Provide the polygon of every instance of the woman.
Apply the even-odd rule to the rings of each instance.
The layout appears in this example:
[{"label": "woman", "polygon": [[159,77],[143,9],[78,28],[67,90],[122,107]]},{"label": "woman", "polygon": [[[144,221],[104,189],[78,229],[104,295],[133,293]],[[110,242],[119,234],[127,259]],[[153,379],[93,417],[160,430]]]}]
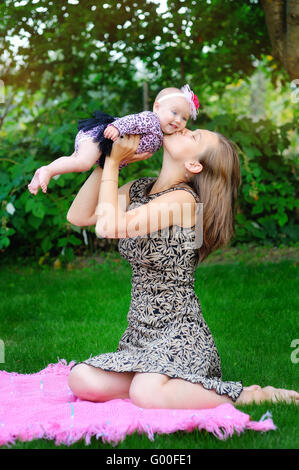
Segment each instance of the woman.
[{"label": "woman", "polygon": [[[119,238],[119,252],[130,262],[133,271],[130,309],[128,315],[128,326],[121,338],[116,352],[98,355],[74,366],[69,374],[69,385],[74,394],[84,400],[103,401],[119,398],[130,398],[135,405],[146,408],[187,408],[191,409],[212,408],[224,403],[245,404],[253,402],[274,401],[299,402],[298,392],[255,385],[243,387],[242,382],[222,381],[220,358],[211,333],[202,315],[200,304],[194,290],[194,271],[199,262],[215,249],[226,244],[233,234],[235,205],[240,181],[240,170],[238,157],[234,146],[222,135],[205,130],[186,130],[163,138],[163,164],[158,178],[143,178],[127,183],[118,189],[119,163],[129,163],[149,156],[134,156],[139,140],[138,136],[125,137],[114,144],[110,158],[106,159],[104,169],[96,168],[80,190],[68,213],[68,221],[78,226],[95,225],[97,235],[109,238]],[[199,203],[203,204],[203,233],[201,245],[196,243],[196,232],[199,226]]]}]

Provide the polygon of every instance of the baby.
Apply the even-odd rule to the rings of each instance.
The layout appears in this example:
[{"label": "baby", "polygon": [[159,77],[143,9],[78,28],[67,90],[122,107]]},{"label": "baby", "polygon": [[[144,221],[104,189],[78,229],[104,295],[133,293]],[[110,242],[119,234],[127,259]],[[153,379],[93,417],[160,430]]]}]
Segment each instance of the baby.
[{"label": "baby", "polygon": [[97,162],[103,169],[106,156],[110,154],[113,143],[119,136],[134,134],[140,135],[140,141],[136,153],[154,153],[162,146],[163,134],[172,134],[183,130],[186,126],[189,117],[196,119],[197,112],[199,105],[197,97],[191,90],[188,84],[180,88],[166,88],[159,92],[154,103],[153,112],[145,111],[138,114],[131,114],[119,119],[99,111],[94,112],[93,118],[80,120],[78,124],[79,131],[75,139],[75,150],[72,155],[60,157],[48,165],[40,168],[36,171],[33,178],[28,186],[29,191],[36,195],[40,187],[45,194],[51,177],[65,173],[87,171]]}]

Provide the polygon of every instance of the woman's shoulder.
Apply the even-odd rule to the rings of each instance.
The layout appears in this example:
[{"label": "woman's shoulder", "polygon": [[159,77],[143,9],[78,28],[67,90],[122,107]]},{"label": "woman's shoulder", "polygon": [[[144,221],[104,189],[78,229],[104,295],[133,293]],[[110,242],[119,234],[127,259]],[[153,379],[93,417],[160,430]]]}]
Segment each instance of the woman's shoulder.
[{"label": "woman's shoulder", "polygon": [[158,198],[167,194],[175,200],[184,197],[184,194],[189,193],[192,201],[200,202],[200,198],[194,189],[189,185],[185,183],[181,183],[175,186],[164,191],[158,192],[153,194],[149,194],[150,190],[154,183],[158,179],[155,177],[142,177],[127,183],[120,188],[119,192],[127,195],[129,201],[138,200],[144,198],[145,202]]},{"label": "woman's shoulder", "polygon": [[[167,195],[170,199],[170,201],[176,202],[180,202],[181,204],[188,203],[196,203],[200,202],[200,199],[198,195],[194,189],[187,185],[182,185],[180,184],[161,193],[161,196]],[[157,196],[160,196],[159,192]]]},{"label": "woman's shoulder", "polygon": [[200,202],[200,198],[198,194],[194,189],[194,188],[186,184],[187,185],[181,185],[177,187],[177,189],[181,189],[186,191],[193,196],[193,198],[197,201],[195,202]]},{"label": "woman's shoulder", "polygon": [[154,194],[150,195],[150,197],[162,196],[163,195],[169,194],[174,200],[179,199],[179,200],[183,200],[189,192],[189,199],[187,196],[187,200],[193,201],[200,202],[200,200],[199,196],[195,190],[189,185],[185,183],[181,183],[168,189]]}]

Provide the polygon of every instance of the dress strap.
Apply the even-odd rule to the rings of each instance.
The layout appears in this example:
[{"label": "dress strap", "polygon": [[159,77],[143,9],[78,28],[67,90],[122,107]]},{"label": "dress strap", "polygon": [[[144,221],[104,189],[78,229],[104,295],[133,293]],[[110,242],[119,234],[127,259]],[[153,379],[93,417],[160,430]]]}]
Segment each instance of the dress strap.
[{"label": "dress strap", "polygon": [[180,190],[182,189],[190,193],[195,198],[196,202],[200,202],[199,196],[193,189],[182,186],[176,186],[160,192],[153,194],[146,194],[149,187],[149,183],[154,183],[157,178],[153,177],[143,177],[134,181],[131,186],[129,191],[130,201],[136,199],[138,200],[143,197],[146,197],[146,199],[150,199],[163,194],[176,190]]},{"label": "dress strap", "polygon": [[[147,197],[149,198],[170,192],[176,190],[180,190],[182,189],[188,192],[193,196],[196,201],[196,202],[200,202],[200,198],[199,196],[193,189],[184,187],[185,186],[175,186],[175,187],[153,194],[149,194]],[[157,179],[155,178],[148,178],[148,182],[153,182]]]},{"label": "dress strap", "polygon": [[195,191],[190,188],[188,188],[181,186],[176,186],[178,187],[170,188],[171,189],[164,191],[166,192],[174,190],[184,190],[188,192],[193,196],[196,201],[196,202],[200,202],[200,199],[198,195]]}]

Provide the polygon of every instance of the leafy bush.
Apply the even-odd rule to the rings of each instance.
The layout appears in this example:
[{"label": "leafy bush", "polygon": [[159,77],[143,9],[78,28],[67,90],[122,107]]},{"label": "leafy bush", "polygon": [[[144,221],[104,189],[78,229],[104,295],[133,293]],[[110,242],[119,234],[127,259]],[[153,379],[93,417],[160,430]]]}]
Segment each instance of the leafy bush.
[{"label": "leafy bush", "polygon": [[[76,253],[82,253],[89,250],[116,248],[117,241],[100,240],[95,237],[93,228],[82,229],[70,225],[66,220],[66,215],[73,198],[86,178],[87,174],[67,174],[51,180],[47,196],[41,192],[35,197],[26,189],[36,169],[62,155],[68,155],[73,152],[74,140],[77,130],[77,120],[89,114],[99,106],[94,100],[85,105],[79,97],[70,102],[66,101],[46,109],[40,108],[36,116],[18,126],[12,121],[6,123],[5,130],[1,130],[2,144],[0,150],[0,213],[1,217],[0,248],[3,255],[35,258],[41,264],[58,256],[64,261],[70,261]],[[286,124],[279,128],[267,120],[255,122],[248,118],[239,119],[231,114],[222,114],[211,118],[203,113],[197,126],[221,132],[235,142],[239,149],[242,173],[242,185],[240,190],[239,205],[236,221],[236,234],[232,244],[241,242],[276,243],[288,244],[297,241],[296,212],[298,205],[295,189],[296,181],[295,165],[292,159],[284,156],[284,150],[290,146],[289,133],[295,127],[295,123]],[[136,165],[130,165],[120,172],[120,185],[127,181],[143,176],[156,176],[161,166],[161,150],[154,157]]]},{"label": "leafy bush", "polygon": [[296,214],[296,210],[299,206],[296,196],[296,172],[295,163],[291,157],[284,156],[284,152],[290,145],[290,132],[296,129],[295,122],[288,123],[280,127],[275,126],[270,120],[261,120],[254,122],[248,118],[238,119],[238,115],[218,115],[207,124],[207,128],[220,132],[231,139],[238,147],[241,164],[242,182],[239,198],[239,207],[236,219],[236,232],[235,241],[245,242],[280,243],[286,244],[298,241],[298,228]]},{"label": "leafy bush", "polygon": [[48,110],[40,110],[38,117],[24,124],[18,130],[15,125],[8,122],[6,130],[1,132],[2,140],[0,151],[0,214],[1,218],[0,249],[3,254],[34,258],[39,260],[40,264],[59,255],[63,261],[70,261],[74,255],[74,248],[82,250],[88,241],[88,235],[79,228],[69,224],[66,219],[66,214],[74,196],[88,175],[79,173],[61,175],[51,180],[48,192],[45,196],[40,190],[36,197],[28,191],[27,186],[37,168],[52,161],[56,158],[63,155],[69,155],[73,152],[74,140],[77,130],[77,120],[73,116],[86,117],[91,111],[85,111],[80,99],[70,102],[66,102]]}]

